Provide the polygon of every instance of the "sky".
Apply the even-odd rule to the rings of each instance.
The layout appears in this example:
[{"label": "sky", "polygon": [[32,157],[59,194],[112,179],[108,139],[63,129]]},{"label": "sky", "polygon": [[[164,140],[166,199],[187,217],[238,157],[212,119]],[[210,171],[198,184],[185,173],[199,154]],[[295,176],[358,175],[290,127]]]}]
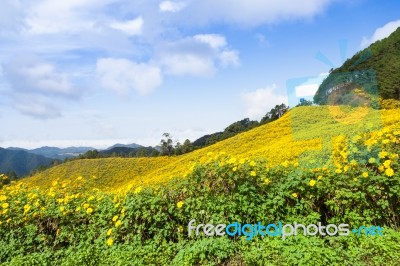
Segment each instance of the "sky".
[{"label": "sky", "polygon": [[148,146],[158,145],[164,132],[169,132],[175,140],[195,139],[206,134],[221,131],[230,124],[247,117],[258,121],[276,104],[289,103],[287,83],[294,79],[304,79],[305,83],[297,88],[296,97],[311,95],[331,68],[338,67],[348,58],[375,41],[386,37],[400,26],[400,2],[395,0],[380,1],[370,0],[217,0],[181,0],[177,1],[129,0],[73,0],[63,1],[41,0],[1,0],[0,5],[0,122],[1,126],[0,147],[36,148],[43,146],[89,146],[101,149],[117,143],[136,143]]}]

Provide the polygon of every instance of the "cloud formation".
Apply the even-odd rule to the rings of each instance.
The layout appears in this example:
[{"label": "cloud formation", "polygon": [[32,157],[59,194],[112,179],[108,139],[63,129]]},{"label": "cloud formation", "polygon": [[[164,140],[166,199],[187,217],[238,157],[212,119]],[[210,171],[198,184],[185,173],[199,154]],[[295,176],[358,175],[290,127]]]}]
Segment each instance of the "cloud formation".
[{"label": "cloud formation", "polygon": [[397,21],[392,21],[379,28],[376,29],[374,33],[371,37],[364,37],[362,41],[361,46],[364,48],[375,42],[379,40],[381,40],[387,37],[391,34],[399,27],[400,27],[400,20],[395,20]]},{"label": "cloud formation", "polygon": [[164,1],[163,1],[159,4],[159,8],[160,12],[172,12],[174,13],[179,11],[185,7],[186,5],[186,3],[182,2]]},{"label": "cloud formation", "polygon": [[54,103],[58,100],[72,100],[80,97],[80,93],[77,87],[71,82],[69,77],[64,73],[58,70],[54,64],[39,59],[33,56],[27,56],[23,57],[16,57],[11,61],[3,65],[3,75],[10,85],[10,89],[3,93],[12,98],[14,107],[22,113],[40,119],[59,117],[61,114],[59,107]]},{"label": "cloud formation", "polygon": [[[186,75],[201,77],[210,77],[223,68],[240,66],[240,52],[230,45],[224,35],[211,32],[196,33],[203,25],[215,23],[227,25],[238,25],[249,27],[281,22],[287,20],[312,18],[325,10],[333,0],[306,0],[302,1],[290,0],[251,0],[247,1],[231,0],[210,1],[166,0],[131,1],[125,0],[73,0],[65,1],[43,0],[32,1],[16,0],[5,0],[0,2],[0,34],[6,41],[0,44],[3,52],[0,56],[0,63],[5,71],[1,83],[7,82],[10,88],[0,93],[22,113],[39,118],[51,118],[60,116],[67,100],[79,98],[84,92],[76,89],[86,77],[88,83],[97,78],[102,85],[122,95],[133,91],[142,95],[149,94],[162,85],[164,76],[169,75],[181,76]],[[15,57],[22,52],[36,55],[36,59]],[[86,73],[76,73],[83,69]]]},{"label": "cloud formation", "polygon": [[100,58],[97,62],[96,69],[99,80],[104,87],[112,90],[121,95],[127,94],[132,90],[144,95],[153,91],[156,87],[160,86],[163,80],[160,69],[156,66],[144,63],[137,63],[126,59],[116,58]]},{"label": "cloud formation", "polygon": [[142,30],[144,22],[143,18],[140,15],[139,17],[135,19],[122,22],[114,22],[109,26],[112,28],[123,32],[129,35],[140,35],[142,32]]},{"label": "cloud formation", "polygon": [[167,74],[176,75],[210,76],[214,74],[217,70],[218,66],[228,67],[229,66],[239,66],[239,56],[238,52],[229,48],[224,36],[216,34],[200,34],[191,37],[185,38],[175,42],[168,43],[161,48],[159,52],[159,60],[162,66],[164,67]]},{"label": "cloud formation", "polygon": [[242,100],[244,104],[245,110],[245,116],[251,118],[249,119],[254,119],[259,120],[277,104],[285,103],[287,105],[288,101],[287,96],[281,95],[276,92],[277,88],[276,84],[275,84],[262,88],[261,88],[254,91],[246,92],[242,94]]}]

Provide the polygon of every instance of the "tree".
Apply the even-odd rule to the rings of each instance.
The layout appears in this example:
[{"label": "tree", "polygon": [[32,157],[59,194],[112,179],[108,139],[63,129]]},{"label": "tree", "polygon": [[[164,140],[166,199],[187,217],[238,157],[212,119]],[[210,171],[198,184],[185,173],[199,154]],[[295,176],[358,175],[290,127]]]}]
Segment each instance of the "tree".
[{"label": "tree", "polygon": [[263,124],[271,122],[278,119],[284,115],[288,110],[288,106],[287,106],[283,103],[279,105],[277,105],[273,108],[261,119],[260,124]]},{"label": "tree", "polygon": [[162,136],[165,138],[161,140],[161,153],[162,155],[166,155],[170,156],[172,155],[174,150],[172,137],[171,137],[170,133],[164,133]]},{"label": "tree", "polygon": [[160,155],[160,152],[158,150],[154,149],[153,150],[151,154],[151,157],[156,157]]},{"label": "tree", "polygon": [[182,150],[182,146],[180,142],[178,141],[175,146],[174,153],[175,155],[179,155],[183,154]]},{"label": "tree", "polygon": [[301,102],[297,105],[296,106],[296,107],[303,106],[309,106],[313,105],[313,102],[308,100],[302,100],[304,101],[299,101]]},{"label": "tree", "polygon": [[136,153],[136,157],[147,157],[147,149],[143,147],[142,147],[138,149],[137,149]]},{"label": "tree", "polygon": [[183,144],[182,147],[182,153],[187,153],[193,151],[194,148],[193,145],[189,139],[186,139]]}]

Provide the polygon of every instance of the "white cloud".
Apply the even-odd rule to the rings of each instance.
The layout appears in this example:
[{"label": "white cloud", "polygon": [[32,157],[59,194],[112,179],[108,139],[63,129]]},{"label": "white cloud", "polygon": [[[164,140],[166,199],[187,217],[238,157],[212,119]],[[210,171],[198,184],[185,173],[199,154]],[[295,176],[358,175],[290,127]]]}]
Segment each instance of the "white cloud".
[{"label": "white cloud", "polygon": [[186,4],[182,2],[164,1],[159,4],[159,8],[160,12],[174,12],[174,13],[179,11],[183,9],[186,5]]},{"label": "white cloud", "polygon": [[56,69],[55,65],[45,61],[40,60],[35,57],[28,56],[15,58],[6,64],[3,64],[3,73],[5,80],[7,80],[10,86],[9,90],[2,93],[12,99],[14,107],[22,113],[33,117],[42,119],[59,117],[61,115],[60,106],[56,105],[57,100],[62,99],[70,100],[79,98],[81,93],[75,85],[70,80],[66,74]]},{"label": "white cloud", "polygon": [[142,34],[142,30],[144,22],[144,21],[140,15],[138,18],[131,20],[130,20],[123,22],[115,22],[110,25],[111,28],[121,31],[129,35],[138,35]]},{"label": "white cloud", "polygon": [[276,92],[277,87],[276,84],[274,84],[265,88],[258,89],[254,91],[248,92],[242,94],[242,101],[244,102],[245,110],[245,116],[251,118],[249,119],[254,119],[259,120],[276,105],[283,103],[287,104],[288,100],[286,96],[281,95]]},{"label": "white cloud", "polygon": [[103,87],[113,90],[119,94],[128,94],[132,89],[143,95],[152,92],[157,87],[161,85],[163,80],[160,69],[156,66],[143,63],[136,63],[126,59],[110,58],[101,58],[97,60],[96,71],[97,75]]},{"label": "white cloud", "polygon": [[33,58],[19,57],[21,58],[16,58],[11,62],[4,65],[4,69],[5,75],[11,84],[14,90],[23,93],[36,93],[46,95],[54,95],[71,96],[77,93],[75,86],[74,88],[66,74],[56,70],[56,68],[52,63],[41,61],[32,57]]},{"label": "white cloud", "polygon": [[362,41],[361,46],[364,48],[375,42],[379,40],[381,40],[387,37],[392,33],[399,27],[400,27],[400,20],[395,20],[397,21],[392,21],[384,25],[383,27],[377,28],[372,36],[368,38],[369,37],[364,37]]},{"label": "white cloud", "polygon": [[240,65],[239,55],[237,51],[233,50],[228,50],[226,51],[222,51],[219,56],[220,61],[222,66],[224,67],[231,66],[235,66],[235,67]]},{"label": "white cloud", "polygon": [[26,6],[27,11],[26,22],[30,33],[35,34],[44,34],[66,32],[74,32],[92,28],[94,24],[94,15],[92,18],[89,14],[103,4],[103,0],[99,1],[96,6],[96,0],[75,0],[63,1],[43,0],[33,2]]},{"label": "white cloud", "polygon": [[227,45],[225,37],[217,34],[198,34],[193,37],[195,40],[199,42],[208,44],[211,48],[216,49],[218,49],[226,46]]},{"label": "white cloud", "polygon": [[173,75],[185,75],[202,76],[204,77],[213,75],[216,71],[213,61],[211,58],[202,57],[198,55],[192,54],[183,54],[176,53],[178,54],[170,54],[163,56],[162,60],[162,64],[166,66],[166,73]]},{"label": "white cloud", "polygon": [[167,74],[178,75],[211,76],[216,72],[218,63],[219,64],[224,67],[240,65],[238,52],[229,48],[224,36],[216,34],[201,34],[191,37],[185,38],[176,42],[169,43],[163,46],[159,52],[159,62],[165,67]]},{"label": "white cloud", "polygon": [[295,87],[296,98],[297,97],[302,97],[313,96],[316,92],[318,89],[320,84],[305,84],[307,85],[302,85]]}]

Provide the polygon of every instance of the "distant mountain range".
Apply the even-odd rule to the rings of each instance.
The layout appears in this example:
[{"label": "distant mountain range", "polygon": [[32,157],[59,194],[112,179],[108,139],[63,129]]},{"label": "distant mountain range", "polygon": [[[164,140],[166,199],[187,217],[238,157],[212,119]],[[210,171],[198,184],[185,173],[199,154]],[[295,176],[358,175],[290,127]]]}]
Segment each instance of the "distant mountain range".
[{"label": "distant mountain range", "polygon": [[[97,149],[90,147],[70,147],[66,148],[50,147],[45,146],[40,148],[32,149],[25,149],[16,147],[0,148],[0,173],[15,172],[18,177],[29,175],[34,170],[41,166],[44,167],[50,166],[54,160],[62,160],[75,157],[85,153],[88,151]],[[102,151],[107,154],[111,154],[114,152],[121,152],[121,149],[128,153],[143,147],[140,145],[134,143],[132,144],[116,144]]]},{"label": "distant mountain range", "polygon": [[29,174],[33,170],[41,166],[49,166],[53,161],[53,159],[31,153],[21,149],[6,149],[0,148],[0,172],[2,173],[15,172],[17,176],[25,176]]},{"label": "distant mountain range", "polygon": [[21,150],[34,154],[44,156],[49,158],[62,160],[66,158],[73,157],[77,156],[86,152],[90,150],[94,150],[94,148],[90,147],[70,147],[66,148],[50,147],[47,146],[39,148],[33,149],[27,150],[29,149],[25,149],[13,147],[7,148],[7,150]]}]

